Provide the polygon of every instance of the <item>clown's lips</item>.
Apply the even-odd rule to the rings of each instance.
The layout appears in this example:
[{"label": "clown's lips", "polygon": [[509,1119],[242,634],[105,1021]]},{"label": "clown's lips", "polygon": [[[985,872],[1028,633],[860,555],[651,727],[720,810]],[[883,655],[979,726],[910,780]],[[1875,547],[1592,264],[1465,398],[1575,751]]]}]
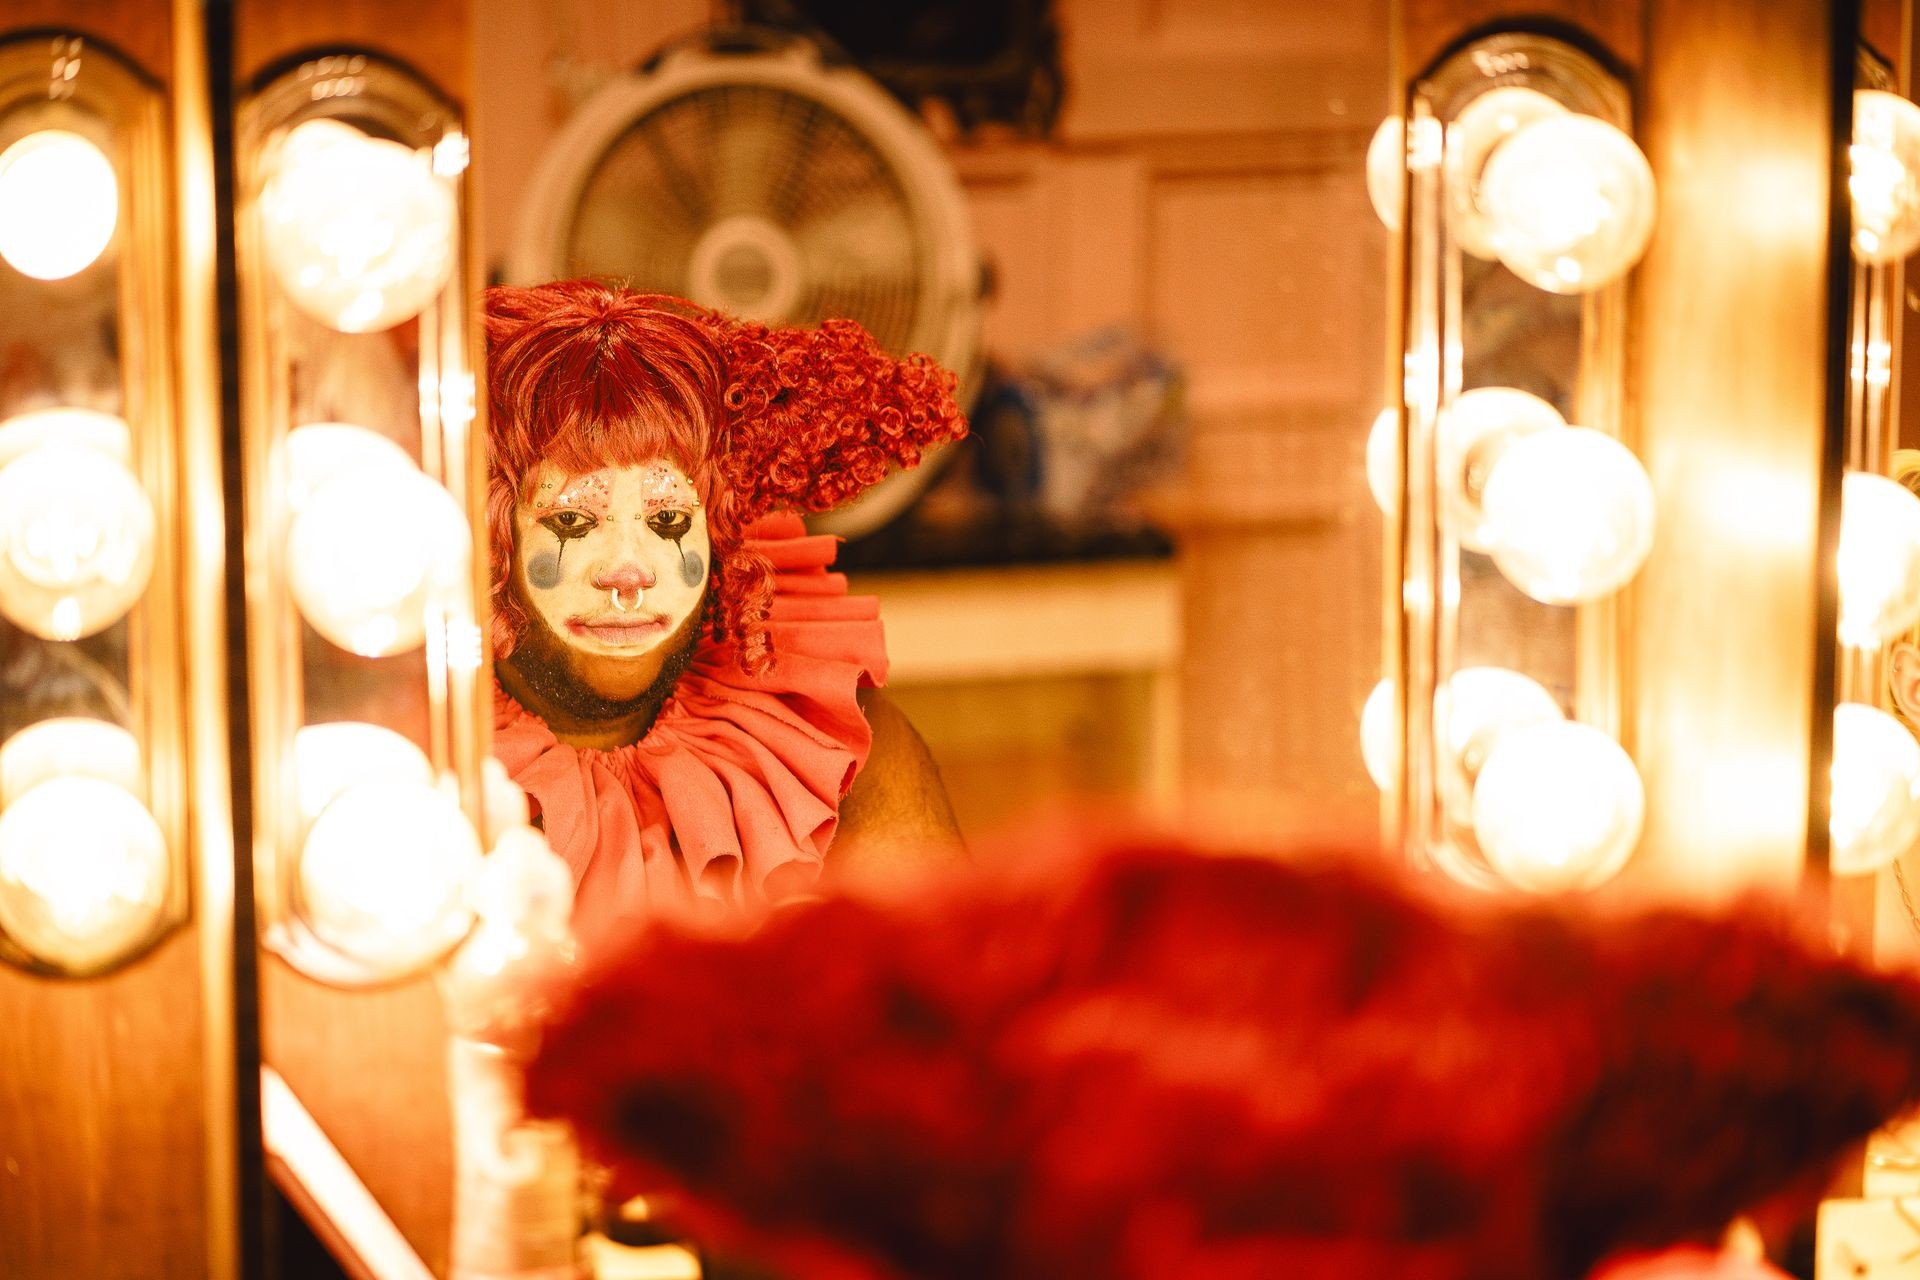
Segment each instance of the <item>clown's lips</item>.
[{"label": "clown's lips", "polygon": [[566,625],[572,635],[591,638],[605,644],[616,646],[641,645],[657,638],[667,630],[667,619],[663,614],[642,620],[628,619],[593,621],[577,618],[569,620]]}]

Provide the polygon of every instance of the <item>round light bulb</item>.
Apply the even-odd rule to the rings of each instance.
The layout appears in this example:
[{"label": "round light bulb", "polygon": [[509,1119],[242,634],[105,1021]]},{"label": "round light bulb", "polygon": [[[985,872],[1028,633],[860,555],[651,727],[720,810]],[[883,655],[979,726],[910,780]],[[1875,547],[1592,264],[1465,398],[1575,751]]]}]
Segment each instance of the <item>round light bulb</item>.
[{"label": "round light bulb", "polygon": [[155,514],[146,491],[128,468],[102,451],[75,444],[39,445],[0,468],[0,614],[36,635],[65,642],[98,632],[124,615],[145,591],[154,563]]},{"label": "round light bulb", "polygon": [[105,721],[82,717],[58,717],[39,721],[12,735],[0,747],[0,806],[7,805],[41,783],[63,776],[86,777],[112,783],[138,800],[146,794],[139,742],[126,729]]},{"label": "round light bulb", "polygon": [[[1456,805],[1468,805],[1472,779],[1500,733],[1515,726],[1561,720],[1565,716],[1556,698],[1540,684],[1516,672],[1498,668],[1465,668],[1455,673],[1435,694],[1435,719],[1446,728],[1442,745],[1446,783]],[[1401,744],[1394,709],[1395,681],[1383,678],[1371,691],[1361,713],[1361,749],[1366,769],[1377,787],[1387,790],[1399,773]]]},{"label": "round light bulb", "polygon": [[111,161],[97,145],[75,133],[57,129],[32,132],[0,152],[0,256],[23,275],[42,280],[57,280],[76,274],[97,260],[112,241],[119,207],[118,183]]},{"label": "round light bulb", "polygon": [[468,881],[481,859],[480,841],[458,804],[434,786],[402,781],[374,781],[346,788],[319,814],[302,848],[297,871],[298,913],[316,938],[339,952],[388,975],[414,970],[443,954],[467,931],[471,917],[464,900]]},{"label": "round light bulb", "polygon": [[1363,706],[1360,723],[1360,738],[1363,763],[1375,786],[1384,791],[1395,785],[1400,765],[1401,745],[1395,707],[1395,681],[1384,678],[1374,686]]},{"label": "round light bulb", "polygon": [[1513,670],[1491,667],[1475,667],[1458,670],[1435,693],[1436,722],[1444,726],[1445,757],[1441,763],[1441,777],[1451,809],[1464,816],[1471,810],[1473,781],[1505,733],[1522,727],[1565,720],[1560,702],[1538,682]]},{"label": "round light bulb", "polygon": [[1839,639],[1847,645],[1870,649],[1898,636],[1920,621],[1920,499],[1900,484],[1882,475],[1853,471],[1843,476],[1841,525],[1837,565],[1839,593]]},{"label": "round light bulb", "polygon": [[1844,702],[1835,708],[1830,803],[1830,864],[1834,874],[1869,874],[1893,862],[1920,841],[1920,744],[1899,720],[1875,707]]},{"label": "round light bulb", "polygon": [[338,120],[314,119],[295,126],[279,144],[258,203],[267,260],[291,300],[305,313],[339,330],[354,333],[384,330],[419,313],[447,285],[456,253],[457,210],[451,185],[433,172],[431,152],[372,137]]},{"label": "round light bulb", "polygon": [[312,824],[332,801],[349,788],[366,782],[389,781],[431,787],[436,777],[426,754],[411,740],[393,730],[362,722],[343,721],[307,725],[296,731],[293,754],[302,823]]},{"label": "round light bulb", "polygon": [[1402,228],[1406,167],[1406,149],[1403,120],[1397,116],[1389,116],[1381,121],[1371,139],[1366,156],[1366,180],[1369,199],[1379,219],[1390,232],[1399,232]]},{"label": "round light bulb", "polygon": [[131,433],[126,421],[114,415],[84,408],[56,407],[20,413],[0,422],[0,467],[44,445],[67,445],[91,448],[128,467],[132,465]]},{"label": "round light bulb", "polygon": [[1854,122],[1849,154],[1854,253],[1870,264],[1887,264],[1902,259],[1920,247],[1920,106],[1897,94],[1879,90],[1857,90],[1853,98]]},{"label": "round light bulb", "polygon": [[1368,435],[1365,452],[1365,469],[1368,488],[1375,503],[1382,513],[1391,516],[1398,510],[1401,456],[1398,412],[1390,408],[1381,411],[1376,417]]},{"label": "round light bulb", "polygon": [[1527,125],[1543,119],[1567,115],[1566,107],[1539,91],[1519,86],[1503,86],[1490,89],[1475,97],[1446,128],[1448,228],[1463,250],[1483,259],[1496,257],[1494,229],[1478,203],[1479,185],[1490,155],[1498,146]]},{"label": "round light bulb", "polygon": [[1514,442],[1499,455],[1480,494],[1486,541],[1498,569],[1528,596],[1547,604],[1570,604],[1596,599],[1621,588],[1638,571],[1651,549],[1654,533],[1654,499],[1650,480],[1636,456],[1612,437],[1590,429],[1570,426],[1559,430],[1538,432]]},{"label": "round light bulb", "polygon": [[1549,402],[1528,392],[1508,387],[1479,387],[1457,395],[1441,415],[1438,438],[1440,479],[1459,545],[1476,552],[1487,552],[1491,546],[1481,496],[1495,463],[1505,448],[1522,438],[1544,430],[1565,428],[1565,419]]},{"label": "round light bulb", "polygon": [[288,537],[289,585],[302,615],[326,640],[361,656],[378,657],[414,649],[424,641],[430,608],[464,578],[470,546],[469,526],[450,493],[415,468],[395,465],[337,477],[313,490],[292,522]]},{"label": "round light bulb", "polygon": [[1616,875],[1634,851],[1643,827],[1645,804],[1642,782],[1628,754],[1605,733],[1584,724],[1564,722],[1520,726],[1501,735],[1479,773],[1472,801],[1473,828],[1480,849],[1493,869],[1517,888],[1536,893],[1556,893],[1593,887]]},{"label": "round light bulb", "polygon": [[116,783],[88,777],[63,777],[44,782],[12,800],[0,814],[0,928],[16,943],[43,960],[69,969],[88,969],[109,963],[150,937],[164,911],[170,878],[169,860],[163,835],[147,808]]},{"label": "round light bulb", "polygon": [[1591,116],[1567,114],[1529,123],[1494,149],[1484,168],[1477,203],[1486,220],[1497,257],[1522,280],[1554,293],[1580,293],[1599,288],[1624,275],[1640,260],[1652,235],[1657,203],[1653,171],[1639,147],[1619,129]]},{"label": "round light bulb", "polygon": [[366,427],[343,423],[326,422],[305,424],[290,431],[284,439],[289,510],[296,515],[305,508],[315,491],[333,479],[388,470],[417,470],[413,460],[397,442]]}]

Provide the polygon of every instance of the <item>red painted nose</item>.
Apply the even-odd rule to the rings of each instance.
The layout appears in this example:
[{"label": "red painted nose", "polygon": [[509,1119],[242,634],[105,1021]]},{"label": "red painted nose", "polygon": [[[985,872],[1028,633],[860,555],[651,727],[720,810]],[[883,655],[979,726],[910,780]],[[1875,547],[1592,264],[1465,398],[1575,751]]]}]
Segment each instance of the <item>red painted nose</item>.
[{"label": "red painted nose", "polygon": [[622,592],[633,592],[652,588],[655,583],[655,576],[636,564],[628,563],[600,572],[592,581],[597,589],[609,589]]}]

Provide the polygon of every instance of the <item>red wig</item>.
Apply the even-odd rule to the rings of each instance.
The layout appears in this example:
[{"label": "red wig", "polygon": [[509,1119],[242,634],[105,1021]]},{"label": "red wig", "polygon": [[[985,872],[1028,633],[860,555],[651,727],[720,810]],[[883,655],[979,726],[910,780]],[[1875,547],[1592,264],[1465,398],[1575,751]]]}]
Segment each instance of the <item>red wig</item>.
[{"label": "red wig", "polygon": [[1611,1256],[1717,1239],[1733,1215],[1811,1184],[1852,1144],[1920,1097],[1920,987],[1837,960],[1763,908],[1718,919],[1679,911],[1599,917],[1541,905],[1448,904],[1371,869],[1216,856],[1140,839],[1106,845],[1064,875],[967,881],[907,903],[838,900],[796,908],[738,941],[655,928],[589,983],[547,1037],[528,1084],[533,1108],[569,1118],[593,1152],[622,1170],[635,1190],[682,1192],[686,1224],[708,1243],[746,1249],[801,1280],[1284,1278],[1288,1280],[1576,1280]]},{"label": "red wig", "polygon": [[715,569],[714,634],[732,636],[743,668],[757,672],[773,661],[765,629],[772,596],[771,566],[744,544],[748,525],[774,510],[822,511],[845,502],[886,476],[891,465],[914,466],[926,447],[964,435],[966,425],[954,399],[955,377],[922,356],[890,357],[854,321],[827,320],[815,331],[740,322],[667,295],[634,293],[583,279],[530,287],[495,287],[485,293],[491,449],[488,498],[495,656],[505,658],[516,648],[529,622],[511,589],[514,508],[535,468],[545,461],[570,474],[668,457],[691,478],[707,515]]}]

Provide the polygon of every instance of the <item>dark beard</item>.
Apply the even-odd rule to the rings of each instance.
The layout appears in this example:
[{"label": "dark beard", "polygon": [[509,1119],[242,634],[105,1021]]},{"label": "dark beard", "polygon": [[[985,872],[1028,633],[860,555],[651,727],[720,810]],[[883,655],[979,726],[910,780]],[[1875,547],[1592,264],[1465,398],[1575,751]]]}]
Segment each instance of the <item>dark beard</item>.
[{"label": "dark beard", "polygon": [[702,634],[705,608],[696,615],[702,619],[689,629],[677,648],[668,655],[658,676],[640,693],[631,699],[612,699],[595,692],[567,667],[567,650],[536,618],[508,661],[530,690],[552,708],[582,723],[605,723],[622,720],[644,711],[648,712],[643,736],[691,663]]}]

